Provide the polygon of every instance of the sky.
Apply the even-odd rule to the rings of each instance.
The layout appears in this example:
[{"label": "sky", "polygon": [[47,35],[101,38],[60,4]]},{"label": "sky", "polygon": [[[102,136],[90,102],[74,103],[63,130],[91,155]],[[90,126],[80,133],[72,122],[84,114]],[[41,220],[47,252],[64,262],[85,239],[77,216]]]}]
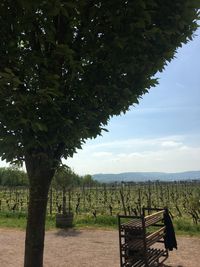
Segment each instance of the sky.
[{"label": "sky", "polygon": [[[178,172],[196,170],[200,170],[200,83],[200,29],[195,34],[195,38],[177,51],[176,58],[171,61],[162,73],[155,76],[159,78],[159,85],[151,89],[140,101],[139,105],[131,107],[129,111],[124,115],[113,117],[108,123],[107,128],[109,132],[103,132],[102,135],[94,139],[86,141],[81,150],[77,150],[73,157],[64,162],[80,175],[103,173],[113,173],[146,171],[171,172]],[[0,167],[6,165],[5,162],[0,162]]]},{"label": "sky", "polygon": [[177,172],[196,170],[200,170],[200,29],[195,34],[195,38],[177,51],[176,58],[171,61],[162,73],[155,76],[159,78],[159,85],[151,89],[148,94],[145,94],[138,105],[130,108],[127,114],[111,118],[106,128],[110,131],[105,133],[95,139],[87,141],[83,146],[82,150],[78,150],[72,159],[68,159],[65,163],[79,174],[114,173],[142,171]]}]

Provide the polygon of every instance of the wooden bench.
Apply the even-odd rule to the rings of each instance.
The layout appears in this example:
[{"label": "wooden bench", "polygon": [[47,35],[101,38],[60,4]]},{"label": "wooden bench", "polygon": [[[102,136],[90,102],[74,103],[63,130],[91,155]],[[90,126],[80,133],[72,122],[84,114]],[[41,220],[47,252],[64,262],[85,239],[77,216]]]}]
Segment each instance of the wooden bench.
[{"label": "wooden bench", "polygon": [[[164,248],[162,249],[155,245],[157,242],[164,243],[165,227],[163,221],[164,209],[149,209],[143,208],[143,214],[140,216],[132,216],[118,215],[119,235],[120,257],[120,267],[150,267],[161,266],[164,261],[168,258],[168,250]],[[145,214],[148,210],[148,213],[154,212],[145,216]]]}]

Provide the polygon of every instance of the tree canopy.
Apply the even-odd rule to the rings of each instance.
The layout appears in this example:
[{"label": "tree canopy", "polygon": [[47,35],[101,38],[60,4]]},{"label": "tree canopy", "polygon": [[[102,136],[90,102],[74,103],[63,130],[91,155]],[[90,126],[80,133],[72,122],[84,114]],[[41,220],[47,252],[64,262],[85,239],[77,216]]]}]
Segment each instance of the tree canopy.
[{"label": "tree canopy", "polygon": [[68,1],[62,0],[35,1],[17,0],[2,0],[0,4],[0,59],[0,156],[8,161],[23,161],[26,153],[47,154],[54,160],[60,160],[60,156],[66,158],[73,154],[76,148],[80,148],[85,139],[99,135],[111,116],[119,114],[126,111],[130,105],[138,103],[140,97],[156,84],[154,76],[158,71],[162,71],[167,62],[172,59],[177,48],[188,41],[197,27],[199,0],[179,0],[175,1],[147,0],[128,1],[124,0],[107,1],[91,0]]},{"label": "tree canopy", "polygon": [[10,187],[21,186],[27,186],[28,184],[28,178],[26,173],[22,170],[18,169],[14,167],[2,168],[4,167],[0,168],[0,186],[6,186]]},{"label": "tree canopy", "polygon": [[56,171],[54,177],[53,182],[53,186],[54,186],[60,189],[66,189],[64,190],[71,188],[73,184],[73,180],[76,180],[76,178],[79,178],[77,174],[72,170],[68,167],[63,165],[64,166],[59,166]]},{"label": "tree canopy", "polygon": [[97,186],[101,183],[93,179],[91,175],[88,174],[83,176],[80,176],[73,171],[72,169],[65,165],[60,165],[56,170],[54,177],[52,181],[52,186],[58,189],[70,189],[74,187],[83,186],[89,187],[93,186]]},{"label": "tree canopy", "polygon": [[200,4],[199,0],[103,0],[0,0],[0,7],[0,157],[8,161],[21,163],[25,160],[30,190],[28,216],[26,234],[24,267],[43,267],[43,254],[46,210],[49,186],[62,157],[67,158],[72,155],[83,143],[88,138],[94,138],[101,133],[111,116],[118,115],[122,112],[126,112],[131,104],[137,104],[142,95],[148,92],[151,86],[155,86],[157,81],[154,77],[157,72],[163,70],[165,66],[173,57],[178,47],[190,40],[197,27]]}]

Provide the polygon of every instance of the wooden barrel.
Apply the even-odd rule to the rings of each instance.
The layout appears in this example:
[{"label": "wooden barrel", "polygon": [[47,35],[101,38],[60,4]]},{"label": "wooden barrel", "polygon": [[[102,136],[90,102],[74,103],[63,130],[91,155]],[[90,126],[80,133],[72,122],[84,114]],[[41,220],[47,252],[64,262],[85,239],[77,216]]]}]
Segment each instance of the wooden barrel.
[{"label": "wooden barrel", "polygon": [[56,227],[61,228],[65,228],[72,227],[73,223],[73,213],[68,213],[64,214],[56,214]]}]

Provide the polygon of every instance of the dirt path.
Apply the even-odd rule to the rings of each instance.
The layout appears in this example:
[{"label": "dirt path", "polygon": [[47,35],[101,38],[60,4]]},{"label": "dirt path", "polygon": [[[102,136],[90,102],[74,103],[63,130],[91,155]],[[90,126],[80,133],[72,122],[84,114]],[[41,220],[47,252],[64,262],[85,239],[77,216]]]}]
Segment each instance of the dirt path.
[{"label": "dirt path", "polygon": [[[44,267],[119,267],[119,258],[118,235],[118,231],[88,230],[72,230],[66,231],[62,230],[46,231],[44,263]],[[24,240],[25,235],[23,231],[14,230],[0,229],[0,267],[23,267]],[[165,267],[200,267],[200,238],[178,237],[178,250],[171,252],[169,258],[166,262]]]}]

